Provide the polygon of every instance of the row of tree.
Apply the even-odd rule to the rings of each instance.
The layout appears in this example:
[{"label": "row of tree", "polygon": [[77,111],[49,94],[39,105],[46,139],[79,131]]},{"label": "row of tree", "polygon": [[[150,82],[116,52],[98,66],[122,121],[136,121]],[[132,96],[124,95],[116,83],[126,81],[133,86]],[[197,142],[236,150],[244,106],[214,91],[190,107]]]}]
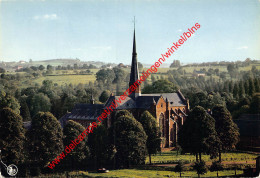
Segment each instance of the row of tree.
[{"label": "row of tree", "polygon": [[219,156],[219,162],[221,162],[221,152],[234,149],[239,140],[239,131],[237,125],[233,122],[232,117],[229,111],[222,105],[218,105],[213,107],[211,116],[202,106],[196,106],[189,114],[180,131],[179,138],[178,140],[183,152],[192,154],[196,155],[196,161],[202,161],[201,154],[209,154],[213,158]]},{"label": "row of tree", "polygon": [[[114,165],[114,168],[127,167],[133,165],[144,164],[148,154],[151,162],[151,154],[156,154],[160,149],[160,135],[155,118],[146,110],[137,121],[129,111],[123,110],[112,114],[115,117],[112,125],[109,129],[103,125],[101,125],[94,129],[93,133],[89,134],[87,138],[74,148],[69,148],[73,150],[57,165],[54,170],[68,170],[98,168],[104,166]],[[0,133],[1,135],[0,142],[2,146],[2,160],[7,164],[16,164],[19,168],[19,176],[25,177],[29,174],[36,177],[41,172],[46,172],[53,171],[46,167],[65,149],[68,149],[69,144],[79,136],[85,129],[81,124],[69,120],[62,130],[62,128],[58,120],[49,112],[38,112],[32,119],[31,125],[24,128],[21,116],[11,109],[6,107],[0,110]]]}]

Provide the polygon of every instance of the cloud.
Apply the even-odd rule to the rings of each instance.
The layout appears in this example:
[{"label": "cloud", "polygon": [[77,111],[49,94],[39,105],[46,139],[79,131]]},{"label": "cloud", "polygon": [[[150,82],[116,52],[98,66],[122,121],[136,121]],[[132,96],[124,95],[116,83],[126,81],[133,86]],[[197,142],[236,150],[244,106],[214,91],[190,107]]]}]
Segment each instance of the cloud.
[{"label": "cloud", "polygon": [[58,18],[57,14],[47,14],[39,16],[38,15],[33,17],[34,20],[57,20]]},{"label": "cloud", "polygon": [[178,29],[178,32],[182,32],[182,29]]},{"label": "cloud", "polygon": [[240,47],[236,48],[239,50],[248,49],[248,46],[242,46]]}]

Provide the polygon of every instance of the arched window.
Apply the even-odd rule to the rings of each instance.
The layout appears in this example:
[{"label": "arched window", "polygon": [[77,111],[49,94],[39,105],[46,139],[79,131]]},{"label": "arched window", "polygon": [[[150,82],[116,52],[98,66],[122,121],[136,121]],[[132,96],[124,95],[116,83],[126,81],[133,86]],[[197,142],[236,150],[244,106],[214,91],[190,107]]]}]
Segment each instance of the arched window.
[{"label": "arched window", "polygon": [[163,113],[161,113],[159,119],[159,127],[161,132],[161,136],[164,137],[165,135],[164,131],[165,133],[164,122],[164,117]]}]

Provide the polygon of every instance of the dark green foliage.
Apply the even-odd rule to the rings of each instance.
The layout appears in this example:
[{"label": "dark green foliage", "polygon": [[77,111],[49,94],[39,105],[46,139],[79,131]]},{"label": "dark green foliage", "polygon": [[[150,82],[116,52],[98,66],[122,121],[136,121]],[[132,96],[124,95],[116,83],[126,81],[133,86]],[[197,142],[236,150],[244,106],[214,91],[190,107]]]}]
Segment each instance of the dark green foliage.
[{"label": "dark green foliage", "polygon": [[116,120],[117,119],[122,116],[128,116],[132,117],[132,114],[127,110],[120,110],[116,112],[115,115]]},{"label": "dark green foliage", "polygon": [[258,114],[260,113],[260,93],[257,93],[253,96],[252,101],[250,107],[250,109],[251,113]]},{"label": "dark green foliage", "polygon": [[195,171],[196,169],[198,176],[199,178],[201,174],[203,174],[207,173],[208,169],[206,165],[205,161],[201,161],[199,162],[195,162],[194,166],[193,167]]},{"label": "dark green foliage", "polygon": [[[65,161],[66,167],[72,169],[72,170],[79,167],[82,162],[86,157],[88,153],[87,152],[88,149],[86,145],[86,138],[78,144],[77,144],[75,148],[74,149],[74,144],[70,145],[72,140],[73,141],[78,138],[78,137],[85,129],[82,125],[74,121],[70,120],[66,123],[66,124],[63,130],[64,139],[63,137],[64,148],[66,146],[72,150],[66,157],[64,161]],[[76,141],[79,142],[78,140]],[[73,147],[73,151],[72,149]]]},{"label": "dark green foliage", "polygon": [[89,145],[92,161],[91,161],[95,166],[95,168],[101,168],[113,158],[115,153],[114,147],[109,142],[109,137],[107,128],[103,125],[98,125],[93,131],[93,133],[89,134],[88,143],[88,147]]},{"label": "dark green foliage", "polygon": [[235,83],[234,86],[233,93],[233,97],[237,99],[239,98],[239,87],[238,83]]},{"label": "dark green foliage", "polygon": [[255,88],[255,92],[260,92],[260,79],[259,78],[255,78],[254,81]]},{"label": "dark green foliage", "polygon": [[218,145],[219,147],[219,160],[221,163],[221,152],[234,149],[239,140],[239,130],[236,124],[233,122],[232,117],[230,113],[225,107],[220,105],[216,105],[212,110],[212,116],[215,120],[215,125],[216,131],[220,141]]},{"label": "dark green foliage", "polygon": [[219,141],[215,128],[215,121],[202,107],[198,106],[196,106],[189,114],[189,115],[184,123],[184,124],[179,133],[179,144],[181,147],[183,152],[188,153],[195,154],[197,159],[198,154],[201,161],[201,153],[205,153],[211,155],[211,157],[216,157],[218,152],[217,147]]},{"label": "dark green foliage", "polygon": [[145,87],[144,88],[142,93],[172,93],[177,91],[178,89],[178,87],[173,83],[167,80],[163,79],[159,80],[158,80],[152,83],[152,85],[148,85]]},{"label": "dark green foliage", "polygon": [[20,113],[23,119],[23,121],[31,121],[30,111],[29,110],[26,100],[26,98],[22,98],[20,102],[21,106],[20,111]]},{"label": "dark green foliage", "polygon": [[245,97],[245,90],[244,86],[243,81],[240,81],[239,84],[239,98],[241,98]]},{"label": "dark green foliage", "polygon": [[108,90],[106,90],[102,92],[99,98],[99,101],[103,103],[105,103],[110,96],[111,94],[112,93]]},{"label": "dark green foliage", "polygon": [[212,165],[210,167],[210,171],[212,172],[217,171],[217,178],[218,176],[218,171],[222,171],[224,169],[222,165],[221,166],[221,162],[217,161],[212,162]]},{"label": "dark green foliage", "polygon": [[17,165],[23,163],[25,158],[24,146],[25,142],[25,131],[23,127],[23,124],[21,116],[20,116],[10,108],[4,108],[0,110],[0,136],[1,134],[0,141],[0,146],[2,151],[1,156],[2,154],[2,160],[7,164],[15,164]]},{"label": "dark green foliage", "polygon": [[184,162],[180,160],[179,162],[178,160],[178,164],[175,166],[174,170],[175,172],[179,172],[180,173],[180,177],[182,177],[181,174],[184,170]]},{"label": "dark green foliage", "polygon": [[47,112],[39,112],[39,113],[35,115],[32,119],[32,124],[30,132],[29,130],[30,146],[30,156],[32,161],[37,165],[37,163],[40,167],[44,167],[47,166],[48,162],[52,161],[59,154],[63,151],[63,135],[61,126],[59,122],[51,113]]},{"label": "dark green foliage", "polygon": [[5,69],[1,68],[0,69],[0,73],[5,73]]},{"label": "dark green foliage", "polygon": [[42,65],[41,65],[37,68],[42,71],[43,70],[46,68]]},{"label": "dark green foliage", "polygon": [[114,138],[114,142],[116,147],[116,158],[118,167],[128,167],[131,165],[136,165],[143,164],[145,163],[146,153],[146,144],[147,136],[143,128],[141,123],[136,120],[133,116],[125,115],[123,115],[116,119],[116,120],[114,124],[111,128],[111,132]]},{"label": "dark green foliage", "polygon": [[96,80],[98,81],[102,81],[104,83],[112,83],[112,82],[115,78],[115,74],[113,70],[109,69],[103,69],[99,70],[96,74]]},{"label": "dark green foliage", "polygon": [[9,94],[8,95],[5,91],[1,90],[0,91],[0,109],[4,108],[5,107],[11,108],[12,110],[18,114],[20,114],[20,105],[16,98],[15,98]]},{"label": "dark green foliage", "polygon": [[126,72],[122,69],[118,67],[114,67],[113,70],[115,75],[115,79],[114,77],[113,83],[117,83],[118,84],[122,82],[125,78],[126,76]]},{"label": "dark green foliage", "polygon": [[178,60],[174,60],[172,64],[171,63],[170,68],[179,67],[180,67],[180,61]]},{"label": "dark green foliage", "polygon": [[250,78],[249,81],[249,93],[247,93],[251,96],[253,96],[253,95],[255,92],[255,86],[253,78]]},{"label": "dark green foliage", "polygon": [[33,116],[39,112],[46,112],[50,111],[51,107],[50,98],[49,100],[48,96],[42,93],[37,93],[39,94],[35,94],[32,98],[30,102],[31,104],[31,111],[32,115],[30,116]]},{"label": "dark green foliage", "polygon": [[144,112],[139,120],[143,127],[147,136],[148,136],[146,144],[150,160],[150,165],[151,163],[151,154],[155,154],[159,151],[161,151],[161,146],[160,148],[161,143],[160,134],[160,130],[158,126],[157,127],[157,122],[155,118],[147,111],[144,111]]}]

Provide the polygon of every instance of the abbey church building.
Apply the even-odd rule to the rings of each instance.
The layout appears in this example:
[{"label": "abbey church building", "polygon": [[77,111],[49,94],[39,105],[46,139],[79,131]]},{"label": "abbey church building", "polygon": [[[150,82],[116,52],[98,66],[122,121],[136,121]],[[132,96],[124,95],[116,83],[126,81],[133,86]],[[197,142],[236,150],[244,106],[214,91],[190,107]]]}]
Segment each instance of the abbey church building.
[{"label": "abbey church building", "polygon": [[[188,113],[189,109],[189,101],[184,97],[180,91],[178,91],[175,93],[166,93],[146,94],[142,94],[141,87],[137,87],[135,91],[119,104],[116,110],[127,110],[131,112],[135,118],[140,117],[143,112],[147,110],[156,118],[158,125],[161,129],[162,147],[171,147],[176,145],[178,136],[178,132],[184,123]],[[73,120],[80,123],[85,127],[89,126],[91,122],[95,121],[105,108],[110,106],[114,99],[118,99],[120,96],[111,95],[105,104],[95,104],[94,101],[90,104],[76,104],[72,112],[67,114],[60,119],[62,126],[64,126],[68,120]],[[134,31],[133,45],[132,60],[130,77],[129,86],[131,86],[139,77],[136,43],[135,37],[135,33]],[[110,127],[112,122],[111,114],[107,119],[107,126]]]}]

